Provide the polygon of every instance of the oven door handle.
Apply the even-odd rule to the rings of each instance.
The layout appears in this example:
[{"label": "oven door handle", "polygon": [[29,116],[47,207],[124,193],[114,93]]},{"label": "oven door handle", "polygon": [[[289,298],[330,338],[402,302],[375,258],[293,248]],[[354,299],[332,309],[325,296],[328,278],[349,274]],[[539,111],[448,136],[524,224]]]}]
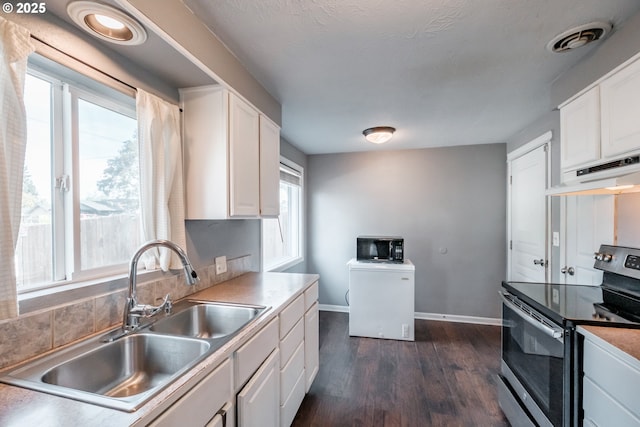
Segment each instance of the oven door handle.
[{"label": "oven door handle", "polygon": [[[514,303],[512,299],[517,298],[507,292],[501,290],[499,293],[504,304],[515,312],[515,313],[532,326],[545,333],[551,337],[559,341],[564,342],[564,330],[560,328],[554,328],[547,324],[550,321],[546,321],[541,317],[535,317],[531,314],[536,310],[531,309],[525,304],[519,301],[519,304]],[[523,308],[527,306],[527,309]]]}]

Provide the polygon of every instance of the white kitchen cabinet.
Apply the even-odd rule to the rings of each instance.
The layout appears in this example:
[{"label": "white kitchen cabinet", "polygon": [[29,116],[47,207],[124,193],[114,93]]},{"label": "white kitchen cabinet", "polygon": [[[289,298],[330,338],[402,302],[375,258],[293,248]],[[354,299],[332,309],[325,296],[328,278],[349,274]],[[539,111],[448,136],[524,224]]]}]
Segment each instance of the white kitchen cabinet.
[{"label": "white kitchen cabinet", "polygon": [[600,159],[600,104],[599,87],[596,86],[561,108],[560,109],[561,131],[561,163],[563,171],[583,165]]},{"label": "white kitchen cabinet", "polygon": [[583,406],[585,425],[608,426],[633,426],[640,427],[640,361],[602,340],[583,332],[585,336],[584,344],[583,375]]},{"label": "white kitchen cabinet", "polygon": [[243,427],[280,427],[280,405],[279,398],[280,394],[279,355],[279,350],[275,349],[249,381],[238,395],[237,400],[237,414],[238,426]]},{"label": "white kitchen cabinet", "polygon": [[263,115],[260,115],[260,215],[263,217],[277,217],[280,212],[280,198],[279,194],[280,182],[280,129],[276,124]]},{"label": "white kitchen cabinet", "polygon": [[148,425],[152,427],[171,427],[179,425],[202,427],[222,426],[226,418],[226,426],[233,426],[233,397],[231,360],[226,360],[157,418]]},{"label": "white kitchen cabinet", "polygon": [[279,175],[279,128],[249,104],[230,91],[218,85],[179,90],[183,112],[183,125],[186,219],[256,218],[262,216],[276,216],[279,210],[279,191],[274,191],[274,176]]},{"label": "white kitchen cabinet", "polygon": [[312,286],[305,291],[305,315],[304,319],[305,349],[305,392],[308,392],[319,370],[319,319],[318,296],[318,282],[315,282]]},{"label": "white kitchen cabinet", "polygon": [[602,82],[600,86],[602,121],[602,155],[606,158],[615,158],[633,152],[637,152],[640,148],[640,59],[617,72]]},{"label": "white kitchen cabinet", "polygon": [[280,403],[280,422],[283,427],[290,426],[305,395],[304,383],[305,357],[304,315],[305,311],[305,300],[304,295],[299,295],[296,299],[283,309],[279,315],[280,327],[279,333],[280,337]]},{"label": "white kitchen cabinet", "polygon": [[236,391],[243,386],[246,382],[260,366],[278,345],[278,319],[274,319],[243,345],[234,353],[234,382]]}]

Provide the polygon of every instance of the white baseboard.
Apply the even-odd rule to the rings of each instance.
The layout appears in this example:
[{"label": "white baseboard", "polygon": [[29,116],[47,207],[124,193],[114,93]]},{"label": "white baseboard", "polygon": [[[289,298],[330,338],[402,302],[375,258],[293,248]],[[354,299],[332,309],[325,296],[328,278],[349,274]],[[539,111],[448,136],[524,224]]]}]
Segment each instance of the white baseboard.
[{"label": "white baseboard", "polygon": [[[501,318],[491,318],[471,316],[456,315],[432,313],[415,312],[415,319],[442,321],[465,323],[499,326],[503,325]],[[319,311],[325,311],[349,313],[349,306],[335,305],[319,304]]]},{"label": "white baseboard", "polygon": [[320,311],[324,311],[339,312],[349,313],[349,307],[347,306],[337,305],[319,304],[318,308]]},{"label": "white baseboard", "polygon": [[502,324],[502,319],[498,318],[491,318],[471,316],[457,315],[444,314],[434,313],[427,313],[415,312],[415,319],[442,321],[465,323],[488,325],[501,326]]}]

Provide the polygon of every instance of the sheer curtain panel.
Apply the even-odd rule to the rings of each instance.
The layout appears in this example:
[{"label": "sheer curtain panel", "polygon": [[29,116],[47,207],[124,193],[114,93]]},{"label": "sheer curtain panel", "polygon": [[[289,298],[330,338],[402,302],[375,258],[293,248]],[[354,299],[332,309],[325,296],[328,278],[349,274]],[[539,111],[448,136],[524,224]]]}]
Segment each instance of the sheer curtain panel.
[{"label": "sheer curtain panel", "polygon": [[0,17],[0,90],[1,94],[0,129],[0,320],[18,316],[15,268],[15,250],[20,226],[24,161],[26,146],[26,115],[24,101],[24,85],[28,56],[34,49],[29,32],[22,27]]},{"label": "sheer curtain panel", "polygon": [[[186,250],[186,240],[184,218],[183,175],[179,109],[180,108],[138,88],[137,95],[138,136],[140,152],[140,191],[142,218],[143,240],[164,239],[170,240]],[[175,255],[162,247],[159,251],[147,251],[150,256],[143,260],[147,269],[157,268],[158,263],[163,272],[170,268],[181,268],[181,264]]]}]

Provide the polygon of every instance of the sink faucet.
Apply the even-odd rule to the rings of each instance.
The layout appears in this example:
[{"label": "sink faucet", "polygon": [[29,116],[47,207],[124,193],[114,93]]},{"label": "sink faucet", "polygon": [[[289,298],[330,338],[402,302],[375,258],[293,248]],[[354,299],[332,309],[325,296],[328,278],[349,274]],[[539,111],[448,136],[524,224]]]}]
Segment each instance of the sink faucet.
[{"label": "sink faucet", "polygon": [[129,283],[128,296],[123,315],[123,331],[135,331],[139,326],[139,319],[142,317],[149,317],[153,316],[162,310],[169,312],[172,304],[169,298],[169,294],[166,295],[162,303],[158,306],[138,304],[136,288],[137,266],[139,260],[143,253],[152,248],[157,247],[165,247],[175,252],[179,257],[184,269],[186,284],[193,285],[198,281],[198,277],[189,260],[184,250],[174,243],[167,240],[153,240],[142,245],[133,256],[130,262]]}]

